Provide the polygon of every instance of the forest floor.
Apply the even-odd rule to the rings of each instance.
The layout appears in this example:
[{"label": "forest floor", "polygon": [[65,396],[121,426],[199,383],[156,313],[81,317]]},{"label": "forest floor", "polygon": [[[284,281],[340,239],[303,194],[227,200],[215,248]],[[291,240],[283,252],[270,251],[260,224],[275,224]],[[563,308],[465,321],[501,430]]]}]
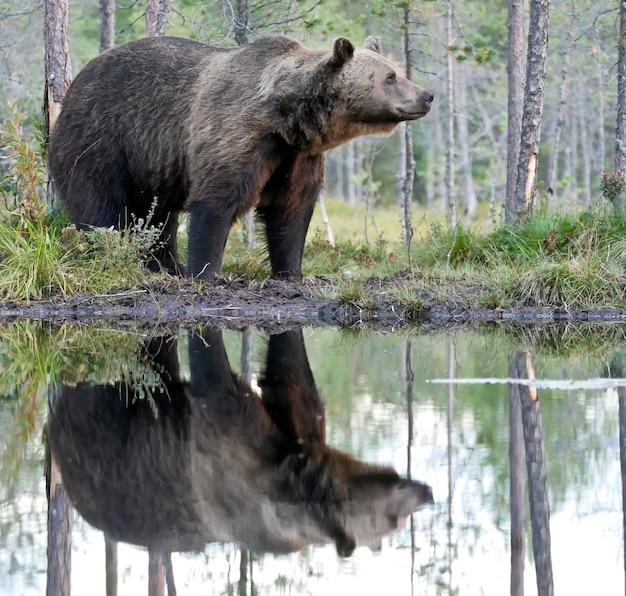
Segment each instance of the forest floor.
[{"label": "forest floor", "polygon": [[[0,321],[9,322],[25,318],[59,324],[66,323],[90,324],[98,322],[115,324],[133,322],[151,325],[184,324],[212,324],[239,329],[253,326],[272,332],[294,327],[311,326],[365,327],[379,329],[394,329],[409,325],[420,325],[435,328],[468,324],[509,321],[527,325],[563,322],[607,322],[626,321],[626,311],[614,309],[590,310],[573,310],[563,307],[521,306],[517,308],[476,308],[476,296],[483,288],[463,280],[455,280],[448,298],[435,297],[422,287],[419,273],[402,271],[385,278],[370,278],[362,283],[363,299],[352,301],[340,298],[328,298],[333,282],[320,277],[300,282],[273,280],[258,282],[241,279],[220,279],[199,287],[197,282],[175,278],[155,278],[140,286],[108,295],[79,295],[57,296],[38,301],[0,303]],[[407,304],[391,297],[399,285],[413,292],[414,299]]]}]

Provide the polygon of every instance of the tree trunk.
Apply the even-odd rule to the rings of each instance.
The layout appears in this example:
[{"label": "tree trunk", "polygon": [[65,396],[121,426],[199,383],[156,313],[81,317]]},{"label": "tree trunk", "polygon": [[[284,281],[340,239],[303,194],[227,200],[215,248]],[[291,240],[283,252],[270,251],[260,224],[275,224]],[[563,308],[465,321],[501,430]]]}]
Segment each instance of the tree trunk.
[{"label": "tree trunk", "polygon": [[100,51],[101,53],[111,48],[115,45],[115,0],[100,0]]},{"label": "tree trunk", "polygon": [[620,28],[618,58],[618,84],[616,142],[615,167],[616,171],[626,172],[626,4],[620,1]]},{"label": "tree trunk", "polygon": [[[412,223],[412,213],[415,175],[415,163],[413,150],[412,127],[409,122],[405,122],[400,128],[401,143],[403,143],[401,168],[402,174],[401,192],[402,232],[403,240],[406,245],[410,246],[413,234]],[[409,0],[404,3],[403,22],[403,41],[405,65],[405,75],[410,81],[412,77],[411,48],[411,4]]]},{"label": "tree trunk", "polygon": [[146,0],[145,16],[146,22],[146,29],[148,37],[165,35],[167,20],[169,9],[169,0]]},{"label": "tree trunk", "polygon": [[249,0],[237,0],[236,10],[235,31],[235,39],[238,45],[244,45],[248,43],[249,24],[250,8],[250,4]]},{"label": "tree trunk", "polygon": [[465,215],[470,219],[476,217],[477,207],[477,199],[472,176],[472,162],[470,142],[469,137],[467,103],[467,91],[466,68],[465,64],[459,64],[455,71],[455,81],[456,119],[461,157],[461,171],[463,178],[463,202]]},{"label": "tree trunk", "polygon": [[[626,3],[620,1],[620,29],[618,49],[618,76],[617,119],[615,149],[615,172],[626,173]],[[616,197],[617,202],[616,207],[622,211],[624,207],[624,198],[623,193],[618,197]]]},{"label": "tree trunk", "polygon": [[454,112],[455,108],[454,95],[454,58],[452,54],[453,38],[452,33],[453,21],[452,17],[453,11],[452,2],[448,0],[446,7],[446,42],[448,50],[447,54],[446,85],[448,101],[446,148],[446,173],[445,177],[446,199],[447,215],[448,225],[452,228],[456,227],[457,223],[457,218],[456,199],[454,189],[455,185],[454,172]]},{"label": "tree trunk", "polygon": [[517,183],[517,171],[519,158],[522,122],[524,85],[523,81],[524,63],[525,65],[524,54],[523,8],[524,0],[508,0],[508,62],[507,66],[508,80],[508,116],[507,139],[507,168],[505,220],[508,225],[516,220],[515,192]]},{"label": "tree trunk", "polygon": [[[60,112],[62,101],[69,86],[72,78],[69,44],[69,25],[68,4],[67,0],[44,0],[44,54],[45,86],[43,108],[45,125],[47,133],[51,130]],[[54,205],[54,191],[49,180],[47,185],[46,200],[49,207]]]},{"label": "tree trunk", "polygon": [[[592,187],[591,182],[593,157],[591,151],[588,128],[589,120],[589,115],[587,110],[581,109],[577,111],[579,119],[580,133],[580,137],[582,172],[583,203],[585,207],[590,205],[592,198]],[[601,124],[598,128],[602,128]]]},{"label": "tree trunk", "polygon": [[[595,122],[605,123],[605,84],[602,45],[598,39],[597,32],[594,32],[594,47],[596,60],[597,82],[596,86],[597,110],[593,115]],[[597,130],[598,134],[597,147],[597,164],[593,175],[599,180],[605,170],[606,149],[605,144],[605,129],[603,124],[599,126],[594,126]],[[587,116],[591,115],[586,110]]]},{"label": "tree trunk", "polygon": [[552,199],[556,203],[557,195],[557,172],[558,168],[560,139],[564,121],[565,113],[569,66],[574,40],[574,29],[576,18],[576,8],[575,3],[572,8],[573,14],[568,32],[565,52],[562,57],[562,61],[556,118],[552,135],[552,150],[549,161],[547,180],[546,188]]},{"label": "tree trunk", "polygon": [[[235,28],[235,39],[238,45],[244,45],[248,43],[250,8],[249,0],[237,0],[236,7],[236,16],[234,24]],[[256,248],[255,220],[254,211],[250,210],[243,216],[243,241],[245,246],[249,248]]]},{"label": "tree trunk", "polygon": [[548,40],[549,0],[531,0],[525,87],[520,151],[518,163],[518,170],[515,194],[515,208],[517,221],[531,214],[536,204],[537,196],[538,151],[540,142],[544,96],[545,70]]},{"label": "tree trunk", "polygon": [[364,196],[365,215],[364,216],[364,242],[369,245],[369,237],[368,232],[370,221],[370,217],[375,201],[373,170],[376,154],[376,146],[374,141],[366,141],[363,164],[366,176]]}]

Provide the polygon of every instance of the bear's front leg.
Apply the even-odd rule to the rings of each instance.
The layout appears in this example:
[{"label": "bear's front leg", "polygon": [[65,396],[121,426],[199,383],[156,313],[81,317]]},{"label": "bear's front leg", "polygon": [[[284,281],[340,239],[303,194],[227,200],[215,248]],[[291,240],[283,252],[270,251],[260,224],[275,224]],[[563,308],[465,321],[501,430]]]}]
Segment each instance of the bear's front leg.
[{"label": "bear's front leg", "polygon": [[306,236],[315,205],[320,193],[323,182],[324,170],[323,155],[309,156],[295,154],[281,164],[274,173],[263,192],[257,211],[260,220],[264,223],[273,278],[298,280],[302,278],[302,261]]},{"label": "bear's front leg", "polygon": [[189,207],[190,216],[188,238],[188,277],[204,280],[212,280],[220,275],[222,266],[224,250],[230,228],[235,215],[229,209],[211,209],[204,205],[198,203]]}]

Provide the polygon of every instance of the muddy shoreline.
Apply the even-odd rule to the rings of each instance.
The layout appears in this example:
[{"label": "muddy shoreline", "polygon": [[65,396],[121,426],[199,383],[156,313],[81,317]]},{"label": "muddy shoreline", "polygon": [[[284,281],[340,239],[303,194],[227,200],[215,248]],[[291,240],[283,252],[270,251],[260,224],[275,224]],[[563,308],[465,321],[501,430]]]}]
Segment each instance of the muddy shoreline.
[{"label": "muddy shoreline", "polygon": [[462,292],[456,292],[453,301],[437,301],[426,295],[422,296],[419,305],[405,305],[388,297],[387,285],[395,281],[370,280],[364,284],[376,285],[376,291],[369,292],[366,300],[359,302],[320,298],[324,280],[299,283],[274,280],[251,282],[244,280],[219,280],[200,289],[197,284],[186,280],[169,278],[156,280],[141,287],[106,295],[83,295],[57,296],[40,301],[0,303],[0,320],[5,323],[23,319],[39,320],[57,324],[67,323],[92,324],[97,322],[120,323],[134,322],[151,325],[178,323],[188,325],[201,322],[234,328],[257,327],[269,331],[292,327],[311,326],[366,327],[384,329],[394,329],[410,325],[423,325],[435,328],[477,323],[511,322],[530,325],[553,323],[597,322],[602,323],[626,322],[626,311],[613,309],[573,310],[561,307],[532,307],[484,309],[472,307],[469,293],[476,289],[466,288],[466,300]]}]

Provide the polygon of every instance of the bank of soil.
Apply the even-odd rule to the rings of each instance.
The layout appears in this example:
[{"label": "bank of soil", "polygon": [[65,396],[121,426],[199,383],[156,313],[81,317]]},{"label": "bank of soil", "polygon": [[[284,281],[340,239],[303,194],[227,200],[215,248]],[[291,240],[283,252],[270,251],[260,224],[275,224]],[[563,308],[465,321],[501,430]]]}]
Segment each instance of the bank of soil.
[{"label": "bank of soil", "polygon": [[[391,328],[420,324],[434,327],[476,322],[512,321],[526,324],[571,321],[626,321],[626,310],[573,310],[561,307],[534,307],[482,309],[472,306],[481,288],[469,283],[457,282],[454,287],[454,296],[449,300],[436,299],[425,290],[418,290],[419,273],[401,272],[387,278],[371,278],[363,283],[363,300],[353,302],[340,299],[323,299],[323,295],[332,295],[333,281],[318,279],[301,282],[270,280],[259,282],[240,279],[221,279],[201,286],[189,280],[173,278],[156,278],[142,286],[106,295],[84,295],[58,296],[42,301],[0,303],[0,320],[7,322],[25,318],[61,323],[125,322],[130,321],[151,324],[188,323],[202,322],[237,328],[255,326],[269,331],[305,325],[360,326]],[[404,304],[392,298],[393,290],[400,284],[413,290],[413,304]]]}]

